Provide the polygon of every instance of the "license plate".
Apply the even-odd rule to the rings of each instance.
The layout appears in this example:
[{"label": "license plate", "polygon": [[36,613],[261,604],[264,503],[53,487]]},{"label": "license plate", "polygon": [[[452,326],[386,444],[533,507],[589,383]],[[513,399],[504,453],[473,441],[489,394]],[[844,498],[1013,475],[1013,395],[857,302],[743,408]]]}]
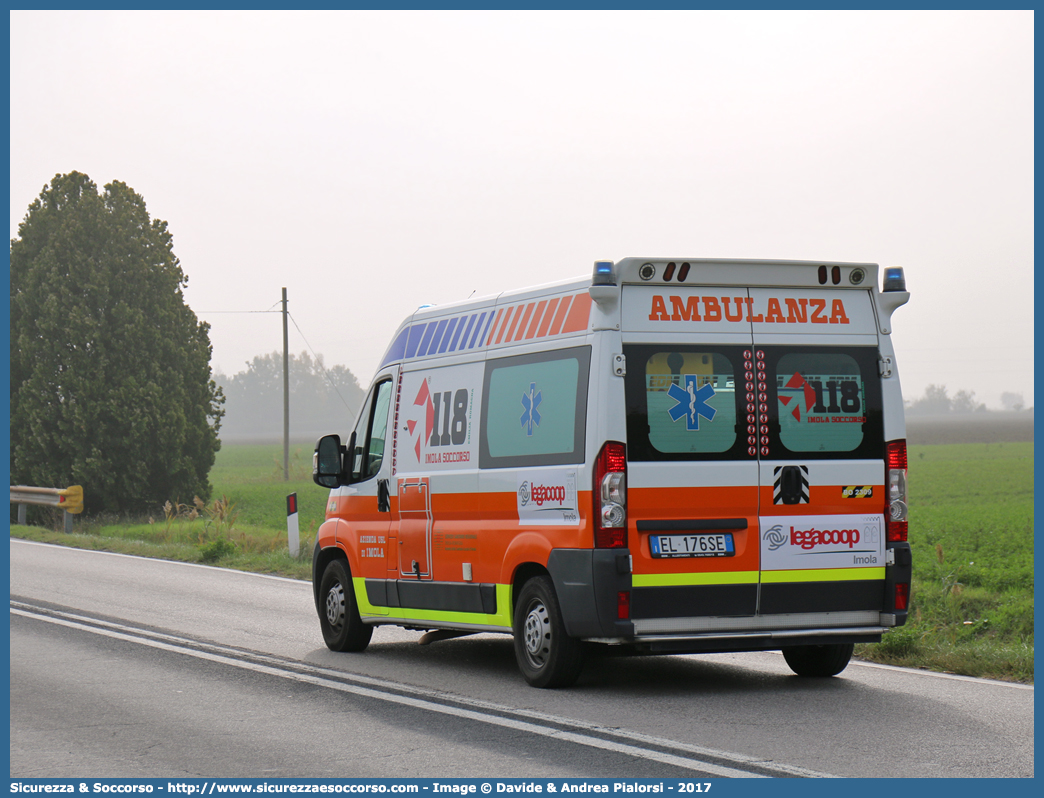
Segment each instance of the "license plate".
[{"label": "license plate", "polygon": [[654,558],[714,557],[726,557],[735,555],[733,537],[732,533],[716,533],[714,534],[661,535],[653,535],[649,537],[651,553]]}]

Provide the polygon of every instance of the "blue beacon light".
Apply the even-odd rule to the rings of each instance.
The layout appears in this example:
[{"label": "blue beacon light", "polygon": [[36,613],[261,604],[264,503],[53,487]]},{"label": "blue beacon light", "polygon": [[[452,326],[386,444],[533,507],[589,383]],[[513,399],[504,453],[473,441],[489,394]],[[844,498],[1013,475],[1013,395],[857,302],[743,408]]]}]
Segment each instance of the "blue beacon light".
[{"label": "blue beacon light", "polygon": [[615,285],[613,274],[613,261],[597,261],[595,263],[592,283],[595,285]]},{"label": "blue beacon light", "polygon": [[883,292],[905,292],[906,288],[904,271],[902,267],[889,267],[884,270]]}]

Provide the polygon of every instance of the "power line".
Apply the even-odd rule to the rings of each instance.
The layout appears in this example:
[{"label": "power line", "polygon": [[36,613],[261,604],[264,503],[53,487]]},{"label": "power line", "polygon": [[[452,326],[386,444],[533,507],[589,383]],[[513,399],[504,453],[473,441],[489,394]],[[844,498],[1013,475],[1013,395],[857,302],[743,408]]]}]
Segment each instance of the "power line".
[{"label": "power line", "polygon": [[[301,336],[327,381],[344,405],[354,417],[358,413],[344,398],[323,364],[319,355],[315,352],[310,343],[291,313],[287,310],[287,315],[293,322],[296,329]],[[269,310],[204,310],[194,311],[198,314],[269,314],[273,313],[280,314],[284,311],[273,309],[278,305],[282,304],[281,300],[272,305]]]},{"label": "power line", "polygon": [[267,313],[281,313],[283,310],[275,310],[276,306],[282,304],[281,300],[275,303],[266,310],[205,310],[193,311],[200,314],[204,313],[213,314],[244,314]]},{"label": "power line", "polygon": [[290,312],[287,310],[287,315],[291,320],[312,354],[317,364],[322,371],[328,382],[353,417],[357,416],[357,411],[350,406],[343,397],[327,371],[320,358],[311,346],[308,340],[301,330],[298,324]]}]

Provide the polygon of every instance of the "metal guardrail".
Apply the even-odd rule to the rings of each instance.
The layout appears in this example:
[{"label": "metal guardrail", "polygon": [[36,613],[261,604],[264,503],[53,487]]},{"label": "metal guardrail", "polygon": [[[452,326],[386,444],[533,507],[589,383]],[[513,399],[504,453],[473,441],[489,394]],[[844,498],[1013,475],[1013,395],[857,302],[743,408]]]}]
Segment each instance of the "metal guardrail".
[{"label": "metal guardrail", "polygon": [[24,525],[26,521],[26,508],[29,504],[54,507],[64,511],[64,526],[67,533],[72,533],[73,515],[83,512],[83,490],[81,486],[75,485],[64,489],[23,486],[11,486],[10,501],[12,505],[17,504],[18,510],[17,522]]}]

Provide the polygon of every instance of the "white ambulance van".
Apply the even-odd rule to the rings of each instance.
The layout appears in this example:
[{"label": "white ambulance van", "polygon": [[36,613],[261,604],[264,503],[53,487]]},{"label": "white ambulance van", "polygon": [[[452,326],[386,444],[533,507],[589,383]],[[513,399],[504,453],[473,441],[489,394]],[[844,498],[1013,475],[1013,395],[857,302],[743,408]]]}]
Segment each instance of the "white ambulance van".
[{"label": "white ambulance van", "polygon": [[363,651],[375,626],[391,624],[428,633],[423,641],[479,632],[512,633],[519,668],[536,687],[568,686],[579,676],[585,656],[603,646],[631,654],[780,650],[799,676],[831,676],[845,669],[856,642],[872,642],[906,621],[912,569],[907,534],[905,421],[898,373],[890,336],[892,312],[909,300],[902,268],[885,268],[881,291],[877,264],[629,258],[595,263],[592,276],[418,311],[403,322],[387,349],[346,446],[336,434],[317,442],[313,479],[331,491],[312,560],[315,603],[325,641],[334,651]]}]

